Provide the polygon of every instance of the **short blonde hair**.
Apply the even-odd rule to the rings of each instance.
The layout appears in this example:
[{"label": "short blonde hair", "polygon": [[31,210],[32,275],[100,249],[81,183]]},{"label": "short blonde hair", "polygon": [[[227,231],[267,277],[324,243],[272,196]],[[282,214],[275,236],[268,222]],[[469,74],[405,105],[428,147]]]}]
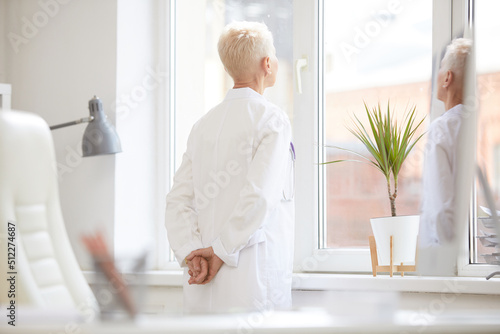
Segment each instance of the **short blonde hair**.
[{"label": "short blonde hair", "polygon": [[264,23],[242,21],[240,22],[234,22],[226,25],[219,39],[218,46],[218,50],[220,58],[227,72],[233,79],[252,72],[256,69],[259,63],[263,58],[274,55],[275,51],[272,34]]},{"label": "short blonde hair", "polygon": [[472,48],[472,42],[470,39],[462,38],[456,38],[447,46],[445,55],[442,60],[441,65],[442,69],[451,71],[455,73],[462,73],[465,67],[467,57],[470,53]]}]

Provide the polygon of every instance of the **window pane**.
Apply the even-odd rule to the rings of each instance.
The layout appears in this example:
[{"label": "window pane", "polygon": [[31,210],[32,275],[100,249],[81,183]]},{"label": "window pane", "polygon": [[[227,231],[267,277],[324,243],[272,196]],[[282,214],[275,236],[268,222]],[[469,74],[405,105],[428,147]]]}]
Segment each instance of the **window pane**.
[{"label": "window pane", "polygon": [[[346,148],[368,155],[363,145],[345,128],[354,113],[364,122],[365,118],[363,100],[371,107],[379,103],[386,109],[388,101],[398,110],[398,115],[402,115],[409,105],[416,106],[419,117],[428,116],[430,103],[432,59],[432,1],[385,1],[364,0],[346,1],[324,0],[324,144]],[[324,169],[325,201],[325,212],[322,224],[325,232],[323,246],[331,248],[353,248],[368,247],[368,237],[371,233],[369,218],[387,216],[391,214],[385,178],[379,171],[367,164],[352,162],[344,162],[320,167]],[[406,161],[400,176],[396,206],[398,215],[419,214],[419,208],[424,141],[420,141]],[[343,151],[329,148],[324,151],[325,161],[358,158]]]},{"label": "window pane", "polygon": [[279,65],[278,77],[275,86],[266,90],[265,94],[266,98],[286,111],[292,120],[293,91],[292,68],[292,0],[275,0],[271,1],[261,0],[250,1],[244,0],[188,0],[190,1],[176,1],[175,57],[175,170],[180,166],[181,159],[186,147],[187,138],[194,123],[208,111],[222,100],[228,90],[232,88],[233,82],[225,72],[218,55],[217,48],[218,39],[223,27],[233,21],[257,21],[266,23],[273,34]]},{"label": "window pane", "polygon": [[[477,73],[477,83],[479,95],[477,154],[478,165],[485,169],[487,179],[493,193],[497,207],[499,210],[500,184],[500,132],[498,131],[500,119],[500,96],[499,92],[500,84],[500,45],[497,41],[500,33],[500,23],[496,15],[500,10],[500,2],[496,0],[477,0],[475,4],[476,13],[475,22],[476,55]],[[485,255],[500,251],[492,247],[484,247],[490,239],[486,238],[475,239],[477,252],[471,262],[486,263]],[[476,233],[480,236],[496,233],[493,229],[489,228],[489,221],[479,218],[475,229]],[[478,184],[477,197],[478,208],[477,213],[480,218],[488,215],[478,206],[487,206],[482,189]]]}]

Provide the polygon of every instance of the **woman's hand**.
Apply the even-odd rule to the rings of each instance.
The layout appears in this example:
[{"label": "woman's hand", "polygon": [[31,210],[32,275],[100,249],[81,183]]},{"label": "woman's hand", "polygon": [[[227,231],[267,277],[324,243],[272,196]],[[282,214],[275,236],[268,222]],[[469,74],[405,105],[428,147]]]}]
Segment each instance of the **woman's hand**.
[{"label": "woman's hand", "polygon": [[203,282],[206,278],[208,273],[208,264],[207,260],[200,256],[197,256],[190,260],[185,259],[189,269],[188,273],[191,276],[188,282],[190,284],[199,284]]},{"label": "woman's hand", "polygon": [[[208,273],[204,280],[200,282],[197,281],[192,283],[190,278],[189,283],[192,284],[206,284],[210,282],[216,275],[224,262],[215,254],[212,247],[207,248],[199,249],[192,252],[185,258],[188,263],[198,257],[202,258],[201,262],[202,264],[204,259],[208,265]],[[197,276],[201,278],[201,274]]]}]

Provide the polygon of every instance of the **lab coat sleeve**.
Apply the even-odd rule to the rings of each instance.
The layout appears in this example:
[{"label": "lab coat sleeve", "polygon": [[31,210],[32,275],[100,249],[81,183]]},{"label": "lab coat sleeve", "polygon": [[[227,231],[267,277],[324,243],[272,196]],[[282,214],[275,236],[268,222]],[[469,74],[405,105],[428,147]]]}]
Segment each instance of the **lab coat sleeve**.
[{"label": "lab coat sleeve", "polygon": [[192,162],[189,151],[191,140],[188,140],[188,150],[184,153],[181,165],[175,174],[172,188],[167,197],[166,201],[165,224],[167,231],[167,236],[171,247],[175,254],[177,260],[181,266],[186,266],[184,259],[192,251],[203,247],[198,227],[197,213],[194,202],[194,190],[192,170]]},{"label": "lab coat sleeve", "polygon": [[289,156],[289,151],[291,136],[291,131],[289,121],[277,116],[268,121],[258,137],[262,138],[249,165],[245,185],[241,190],[239,199],[230,216],[219,235],[212,244],[215,254],[224,261],[227,265],[237,267],[239,258],[239,252],[246,246],[260,241],[263,234],[261,229],[281,200],[283,189],[283,179]]},{"label": "lab coat sleeve", "polygon": [[454,185],[453,147],[442,142],[438,143],[432,143],[432,138],[427,156],[426,167],[424,178],[426,178],[423,194],[425,200],[427,204],[423,209],[419,241],[424,246],[428,246],[437,245],[452,239],[455,234],[453,220],[455,183]]}]

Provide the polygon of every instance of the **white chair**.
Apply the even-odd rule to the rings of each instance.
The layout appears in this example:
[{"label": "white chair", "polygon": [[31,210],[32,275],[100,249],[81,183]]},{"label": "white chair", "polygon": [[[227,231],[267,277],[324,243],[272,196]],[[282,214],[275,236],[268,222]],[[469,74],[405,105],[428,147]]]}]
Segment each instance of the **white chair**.
[{"label": "white chair", "polygon": [[15,265],[16,279],[16,304],[27,304],[34,307],[45,308],[74,308],[82,310],[90,305],[95,305],[95,299],[80,269],[66,233],[60,206],[55,154],[52,137],[48,126],[42,118],[32,113],[6,110],[0,110],[0,271],[2,275],[0,282],[0,304],[6,305],[10,300],[7,293],[10,286],[5,278],[5,274],[12,271],[7,265],[8,222],[14,222],[16,226],[16,261]]}]

